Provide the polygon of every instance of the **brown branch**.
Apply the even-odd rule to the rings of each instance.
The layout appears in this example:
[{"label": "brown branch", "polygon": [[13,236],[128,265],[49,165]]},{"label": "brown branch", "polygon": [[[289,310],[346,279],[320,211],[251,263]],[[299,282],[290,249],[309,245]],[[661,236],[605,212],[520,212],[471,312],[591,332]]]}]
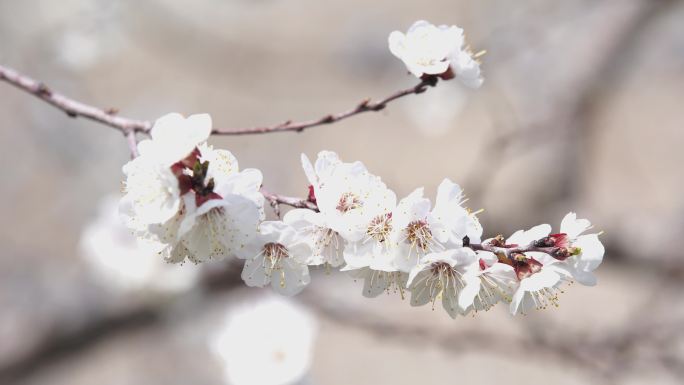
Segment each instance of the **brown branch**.
[{"label": "brown branch", "polygon": [[0,65],[0,80],[3,80],[31,94],[63,111],[70,117],[74,118],[81,117],[101,123],[114,128],[120,131],[125,135],[131,132],[143,132],[148,131],[151,127],[151,123],[147,121],[142,121],[121,117],[116,115],[116,110],[112,109],[106,110],[82,103],[54,91],[43,83],[23,75],[12,69]]},{"label": "brown branch", "polygon": [[[151,122],[117,116],[115,109],[103,109],[80,102],[53,91],[46,85],[5,66],[0,66],[0,79],[5,81],[33,95],[63,111],[70,117],[74,118],[81,117],[101,123],[117,129],[125,135],[138,132],[145,133],[149,132],[152,126]],[[331,124],[365,112],[383,110],[388,103],[407,95],[424,93],[428,87],[436,86],[438,80],[437,76],[430,76],[421,80],[416,86],[396,92],[378,101],[372,101],[366,98],[350,110],[335,114],[328,114],[318,119],[296,122],[290,120],[276,125],[246,128],[230,129],[215,129],[211,132],[216,135],[237,135],[260,134],[291,131],[300,132],[308,128]]]},{"label": "brown branch", "polygon": [[212,133],[218,135],[237,135],[260,134],[291,131],[300,132],[308,128],[335,123],[348,118],[362,113],[371,111],[375,112],[383,110],[390,102],[408,95],[424,93],[428,87],[436,86],[438,79],[435,75],[423,79],[416,86],[398,91],[391,95],[378,101],[372,101],[366,98],[353,108],[347,111],[335,114],[328,114],[318,119],[298,122],[294,122],[289,120],[282,123],[270,126],[232,129],[214,129]]},{"label": "brown branch", "polygon": [[529,252],[538,252],[553,255],[561,248],[552,246],[550,247],[545,247],[537,246],[536,241],[535,241],[523,246],[515,245],[506,245],[498,246],[491,242],[486,242],[479,244],[470,244],[466,246],[476,251],[488,251],[496,255],[502,255],[509,259],[515,254],[523,254]]},{"label": "brown branch", "polygon": [[270,203],[274,210],[277,216],[280,217],[280,210],[279,205],[282,204],[290,206],[296,208],[303,208],[318,211],[318,208],[316,204],[306,199],[295,197],[284,196],[278,194],[272,193],[268,191],[262,187],[260,191],[264,196]]}]

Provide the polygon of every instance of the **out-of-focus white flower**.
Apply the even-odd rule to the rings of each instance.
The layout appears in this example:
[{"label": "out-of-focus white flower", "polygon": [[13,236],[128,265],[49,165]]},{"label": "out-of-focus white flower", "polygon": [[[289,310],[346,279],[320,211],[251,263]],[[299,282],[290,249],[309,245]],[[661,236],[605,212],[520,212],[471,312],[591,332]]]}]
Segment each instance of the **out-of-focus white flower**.
[{"label": "out-of-focus white flower", "polygon": [[116,289],[127,290],[141,290],[146,289],[163,292],[178,292],[186,290],[193,286],[199,277],[199,268],[194,267],[182,267],[166,263],[156,256],[160,248],[160,244],[136,239],[126,227],[121,223],[118,213],[118,196],[108,196],[101,202],[96,219],[85,228],[82,234],[80,243],[81,255],[100,282]]},{"label": "out-of-focus white flower", "polygon": [[389,48],[393,55],[402,60],[412,74],[419,78],[425,75],[439,75],[446,80],[456,76],[467,86],[477,89],[482,83],[482,79],[479,64],[465,45],[463,30],[456,26],[448,26],[444,25],[436,26],[426,21],[421,20],[414,23],[405,34],[399,31],[392,32],[388,38]]},{"label": "out-of-focus white flower", "polygon": [[304,287],[310,283],[310,278],[307,263],[312,253],[310,245],[290,226],[280,221],[268,221],[261,224],[259,232],[254,241],[237,251],[237,257],[246,259],[242,274],[242,278],[249,287],[264,287],[269,284],[278,292],[285,295],[294,295],[299,293]]},{"label": "out-of-focus white flower", "polygon": [[57,44],[59,46],[58,55],[59,60],[73,69],[83,71],[96,64],[102,55],[104,46],[100,45],[97,36],[92,33],[87,33],[77,30],[71,30],[63,33]]},{"label": "out-of-focus white flower", "polygon": [[186,118],[177,113],[170,113],[156,120],[150,132],[151,139],[143,140],[138,145],[138,149],[141,157],[148,158],[162,165],[169,167],[178,162],[183,160],[193,152],[197,146],[206,141],[211,133],[212,127],[211,117],[207,114],[200,114],[192,115]]},{"label": "out-of-focus white flower", "polygon": [[313,347],[318,326],[315,318],[305,309],[282,298],[275,297],[243,305],[229,312],[223,327],[210,341],[210,347],[224,365],[226,382],[233,385],[290,385],[301,381],[308,373],[311,363]]},{"label": "out-of-focus white flower", "polygon": [[411,293],[411,306],[421,306],[431,302],[434,310],[434,305],[437,300],[441,300],[444,308],[453,319],[459,314],[464,314],[464,310],[459,307],[459,296],[466,284],[466,276],[469,272],[468,267],[477,259],[474,251],[468,248],[456,248],[437,253],[432,253],[425,256],[418,265],[411,270],[407,283],[408,289]]},{"label": "out-of-focus white flower", "polygon": [[434,87],[430,92],[430,97],[413,99],[412,102],[405,107],[405,113],[410,122],[411,126],[416,127],[417,131],[427,137],[432,138],[437,138],[444,137],[449,133],[453,132],[455,127],[461,126],[468,114],[467,110],[471,93],[466,90],[462,87]]}]

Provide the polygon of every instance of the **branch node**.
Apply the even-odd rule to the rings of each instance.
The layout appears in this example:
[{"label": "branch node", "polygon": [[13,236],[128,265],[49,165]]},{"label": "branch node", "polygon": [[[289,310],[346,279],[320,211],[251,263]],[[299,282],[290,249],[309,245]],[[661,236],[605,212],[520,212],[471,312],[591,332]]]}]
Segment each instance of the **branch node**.
[{"label": "branch node", "polygon": [[106,114],[111,116],[112,115],[117,115],[119,113],[119,109],[114,107],[109,107],[111,108],[107,108],[105,111]]},{"label": "branch node", "polygon": [[41,82],[40,81],[37,85],[36,89],[36,93],[41,96],[50,96],[52,95],[52,91],[47,87],[47,85]]}]

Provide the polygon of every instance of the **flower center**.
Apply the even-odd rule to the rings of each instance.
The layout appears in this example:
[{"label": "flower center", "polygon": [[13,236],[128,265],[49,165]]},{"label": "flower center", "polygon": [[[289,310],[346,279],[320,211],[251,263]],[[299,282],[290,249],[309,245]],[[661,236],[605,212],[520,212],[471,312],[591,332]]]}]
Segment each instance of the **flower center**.
[{"label": "flower center", "polygon": [[427,251],[429,247],[429,244],[433,237],[428,225],[425,220],[418,220],[410,222],[406,228],[407,236],[407,242],[423,251]]},{"label": "flower center", "polygon": [[348,192],[343,194],[340,198],[336,207],[336,209],[342,213],[345,213],[349,211],[363,207],[363,203],[354,193]]},{"label": "flower center", "polygon": [[377,242],[382,243],[388,239],[390,234],[392,230],[392,212],[387,214],[382,214],[375,217],[370,223],[367,228],[366,234]]},{"label": "flower center", "polygon": [[462,274],[453,268],[452,266],[445,262],[435,262],[430,265],[429,269],[430,273],[425,280],[425,285],[432,303],[433,309],[436,301],[441,299],[445,294],[453,298],[457,298],[459,291],[465,286],[465,282],[462,279]]},{"label": "flower center", "polygon": [[275,243],[271,242],[264,245],[263,250],[264,255],[269,261],[271,263],[272,269],[276,268],[281,259],[289,257],[289,253],[286,247],[279,243]]}]

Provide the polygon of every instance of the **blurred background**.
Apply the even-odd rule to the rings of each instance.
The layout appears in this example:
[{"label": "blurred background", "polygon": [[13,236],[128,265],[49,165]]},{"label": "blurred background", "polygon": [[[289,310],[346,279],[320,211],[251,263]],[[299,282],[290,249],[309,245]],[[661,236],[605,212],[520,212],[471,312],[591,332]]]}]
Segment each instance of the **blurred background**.
[{"label": "blurred background", "polygon": [[[298,314],[283,321],[277,310],[257,313],[283,328],[277,335],[295,335],[313,350],[291,352],[286,340],[253,367],[256,373],[284,363],[299,384],[414,383],[601,384],[681,384],[684,378],[684,256],[679,242],[684,234],[684,152],[684,1],[667,0],[371,1],[259,0],[150,1],[0,0],[0,62],[42,81],[66,95],[100,107],[117,107],[123,116],[150,120],[174,110],[185,114],[209,112],[218,127],[242,127],[313,118],[348,109],[365,97],[382,97],[416,82],[388,51],[386,40],[391,30],[405,30],[417,19],[462,26],[474,51],[484,49],[484,86],[475,92],[449,81],[421,95],[403,98],[379,113],[368,113],[331,126],[267,136],[213,137],[212,144],[232,150],[242,166],[262,169],[268,189],[296,197],[306,195],[306,181],[298,163],[300,152],[314,157],[319,150],[335,150],[346,160],[361,160],[401,196],[422,185],[431,197],[442,178],[448,177],[464,186],[472,209],[486,208],[480,218],[489,237],[546,222],[557,228],[565,212],[575,211],[602,231],[607,250],[596,288],[574,286],[560,298],[561,307],[513,319],[502,305],[485,314],[453,320],[444,312],[412,307],[394,295],[368,299],[361,296],[361,285],[343,274],[314,270],[310,287],[286,304]],[[86,120],[75,119],[4,83],[0,85],[1,182],[0,187],[0,384],[223,384],[226,378],[241,385],[225,366],[232,354],[216,350],[234,314],[271,298],[269,290],[249,289],[240,282],[238,265],[175,266],[130,263],[136,246],[124,235],[117,239],[111,202],[121,188],[121,168],[130,155],[119,132]],[[301,316],[313,326],[302,333]]]}]

